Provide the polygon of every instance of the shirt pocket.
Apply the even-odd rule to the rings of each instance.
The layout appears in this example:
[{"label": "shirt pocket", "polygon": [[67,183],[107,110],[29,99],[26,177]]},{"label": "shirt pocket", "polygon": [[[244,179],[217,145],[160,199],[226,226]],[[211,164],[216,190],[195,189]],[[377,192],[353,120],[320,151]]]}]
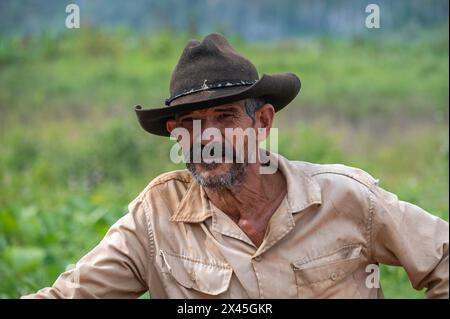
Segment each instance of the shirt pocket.
[{"label": "shirt pocket", "polygon": [[[202,294],[213,296],[216,296],[225,292],[229,287],[232,275],[232,269],[228,264],[217,261],[204,261],[186,256],[167,252],[167,251],[160,250],[160,257],[162,258],[163,272],[167,273],[175,280],[176,284],[192,291],[188,291],[186,297],[190,298],[203,297]],[[200,294],[193,292],[195,291],[199,292]]]},{"label": "shirt pocket", "polygon": [[336,251],[310,259],[303,258],[292,263],[296,281],[298,297],[301,298],[357,298],[359,295],[356,282],[353,275],[361,264],[361,255],[362,245],[356,244],[354,245],[348,245],[341,248]]}]

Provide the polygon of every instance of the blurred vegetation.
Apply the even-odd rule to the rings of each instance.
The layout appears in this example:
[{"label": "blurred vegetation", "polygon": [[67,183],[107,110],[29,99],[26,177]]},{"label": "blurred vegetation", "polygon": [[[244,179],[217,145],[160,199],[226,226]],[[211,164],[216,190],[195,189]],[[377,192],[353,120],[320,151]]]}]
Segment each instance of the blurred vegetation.
[{"label": "blurred vegetation", "polygon": [[[0,228],[0,298],[17,297],[52,284],[58,275],[96,245],[111,225],[126,212],[128,203],[158,174],[183,167],[170,162],[168,152],[173,142],[167,139],[148,135],[139,127],[132,106],[159,107],[168,95],[168,84],[171,72],[189,36],[181,34],[162,33],[150,36],[139,35],[123,30],[104,32],[86,28],[57,35],[43,35],[37,38],[0,37]],[[231,37],[230,41],[255,63],[260,73],[293,72],[302,76],[302,93],[290,106],[281,112],[276,123],[280,130],[279,152],[289,158],[321,163],[341,163],[362,168],[381,180],[381,186],[447,220],[448,215],[448,32],[446,26],[407,42],[396,39],[363,39],[336,40],[329,38],[282,41],[267,43],[248,43],[237,37]],[[423,292],[414,292],[403,269],[382,266],[382,284],[387,298],[422,298]]]},{"label": "blurred vegetation", "polygon": [[[248,40],[262,39],[271,40],[288,37],[307,36],[315,36],[352,37],[358,35],[368,35],[364,22],[367,16],[365,9],[369,3],[365,0],[257,0],[241,1],[219,0],[134,0],[132,7],[120,0],[48,0],[44,1],[28,0],[15,1],[2,0],[0,4],[0,34],[37,35],[46,32],[58,33],[65,30],[65,8],[69,3],[78,4],[81,14],[81,26],[108,28],[124,25],[138,33],[157,33],[161,30],[170,30],[175,33],[183,32],[204,33],[214,30],[227,34],[237,34]],[[377,0],[376,4],[380,7],[382,27],[371,34],[413,36],[419,31],[448,22],[449,0]]]}]

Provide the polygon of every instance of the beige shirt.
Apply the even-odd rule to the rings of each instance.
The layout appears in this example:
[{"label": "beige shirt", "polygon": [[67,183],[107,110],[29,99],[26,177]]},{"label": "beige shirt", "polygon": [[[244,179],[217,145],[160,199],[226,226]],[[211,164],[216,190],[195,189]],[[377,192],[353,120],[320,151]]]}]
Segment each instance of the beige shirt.
[{"label": "beige shirt", "polygon": [[129,212],[113,225],[99,245],[81,259],[73,270],[61,274],[52,287],[24,297],[45,298],[136,298],[148,290],[152,298],[382,298],[382,291],[377,285],[375,265],[380,263],[405,267],[414,289],[427,288],[427,297],[448,299],[448,240],[449,236],[448,223],[412,204],[401,201],[393,194],[381,189],[370,175],[361,170],[341,165],[322,165],[288,160],[279,155],[279,168],[287,180],[287,195],[271,218],[262,244],[257,248],[246,235],[229,217],[210,202],[201,186],[191,178],[190,173],[185,170],[166,173],[153,180],[129,206]]}]

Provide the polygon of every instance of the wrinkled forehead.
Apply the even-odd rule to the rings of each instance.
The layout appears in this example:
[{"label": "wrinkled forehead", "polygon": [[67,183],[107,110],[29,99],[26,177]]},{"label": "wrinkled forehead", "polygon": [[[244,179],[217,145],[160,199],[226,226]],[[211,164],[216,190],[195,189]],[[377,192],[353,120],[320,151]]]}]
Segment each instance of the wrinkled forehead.
[{"label": "wrinkled forehead", "polygon": [[239,100],[241,101],[232,102],[219,105],[203,109],[186,112],[180,114],[175,117],[179,118],[187,116],[199,116],[217,113],[220,112],[228,112],[239,113],[244,110],[245,106],[245,100]]}]

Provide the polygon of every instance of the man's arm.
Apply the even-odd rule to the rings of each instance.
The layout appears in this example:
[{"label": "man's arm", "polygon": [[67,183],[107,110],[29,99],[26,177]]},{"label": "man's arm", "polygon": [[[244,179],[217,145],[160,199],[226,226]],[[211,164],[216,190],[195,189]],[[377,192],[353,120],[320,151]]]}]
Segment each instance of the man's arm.
[{"label": "man's arm", "polygon": [[60,275],[52,287],[42,289],[36,293],[21,298],[137,298],[148,290],[147,283],[147,277],[149,257],[148,253],[149,249],[148,229],[144,212],[140,208],[141,202],[130,206],[130,211],[113,225],[99,244],[78,262],[75,268]]},{"label": "man's arm", "polygon": [[449,243],[449,230],[448,223],[441,219],[428,213],[416,205],[398,200],[397,196],[374,185],[371,194],[371,204],[372,220],[370,234],[371,234],[372,258],[377,262],[384,264],[401,266],[405,269],[414,288],[418,290],[427,288],[426,292],[427,298],[449,298],[449,261],[448,257]]}]

